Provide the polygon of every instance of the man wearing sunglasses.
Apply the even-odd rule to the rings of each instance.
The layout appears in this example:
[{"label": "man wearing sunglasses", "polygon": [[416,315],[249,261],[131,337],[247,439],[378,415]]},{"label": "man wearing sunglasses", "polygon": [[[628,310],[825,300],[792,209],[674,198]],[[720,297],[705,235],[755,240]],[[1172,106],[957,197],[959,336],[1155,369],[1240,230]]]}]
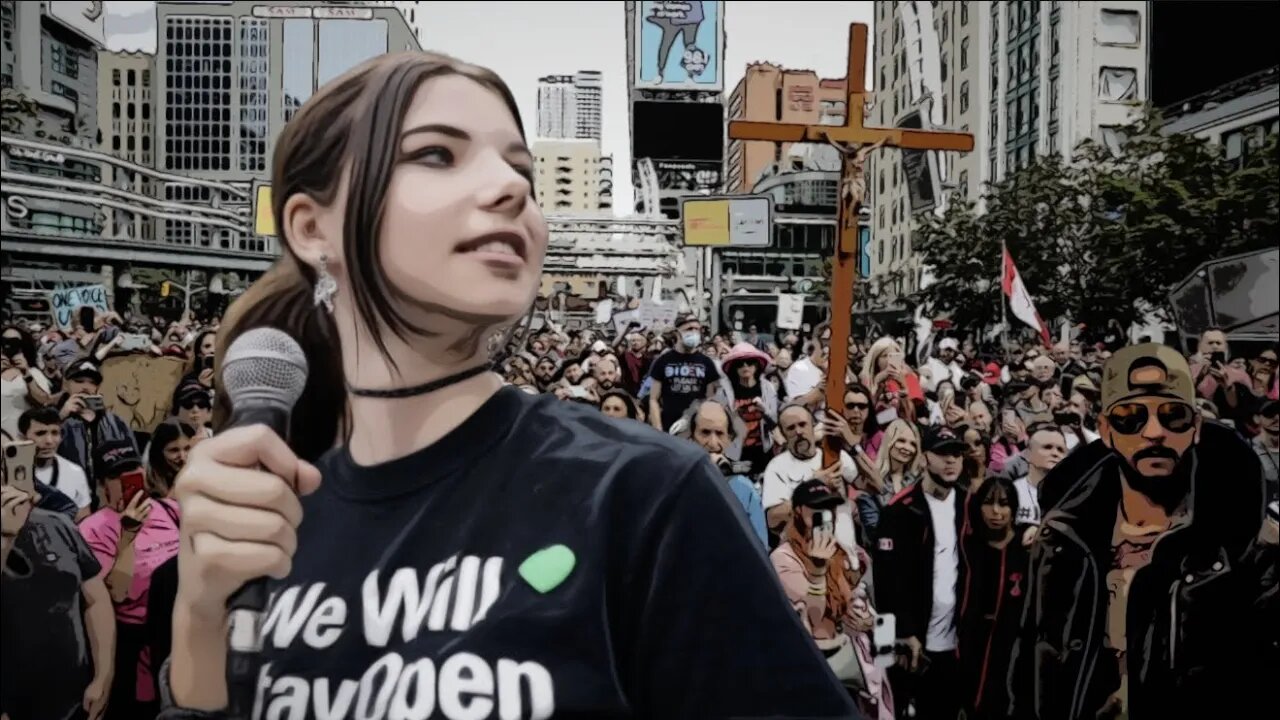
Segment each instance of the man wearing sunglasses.
[{"label": "man wearing sunglasses", "polygon": [[1263,514],[1263,476],[1256,455],[1244,440],[1228,428],[1202,419],[1196,407],[1196,383],[1186,360],[1170,347],[1150,343],[1119,349],[1104,366],[1098,431],[1103,442],[1082,447],[1054,468],[1046,481],[1067,488],[1046,512],[1032,550],[1029,595],[1011,671],[1012,717],[1057,720],[1092,718],[1208,717],[1222,697],[1245,706],[1265,687],[1263,664],[1251,660],[1271,645],[1259,607],[1258,572],[1249,546],[1259,533]]}]

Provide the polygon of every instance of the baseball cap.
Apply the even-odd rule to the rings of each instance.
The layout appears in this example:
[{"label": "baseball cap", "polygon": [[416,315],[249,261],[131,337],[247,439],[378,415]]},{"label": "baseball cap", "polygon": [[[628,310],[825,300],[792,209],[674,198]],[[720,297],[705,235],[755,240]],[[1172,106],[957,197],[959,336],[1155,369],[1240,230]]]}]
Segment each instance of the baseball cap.
[{"label": "baseball cap", "polygon": [[95,475],[99,480],[117,477],[127,472],[140,468],[141,464],[136,451],[129,439],[102,441],[94,450],[93,459]]},{"label": "baseball cap", "polygon": [[959,435],[951,427],[937,425],[926,428],[924,432],[922,446],[924,450],[941,454],[953,451],[956,452],[965,450],[965,446]]},{"label": "baseball cap", "polygon": [[1194,406],[1196,397],[1195,386],[1187,360],[1173,348],[1157,343],[1144,343],[1119,349],[1107,361],[1103,369],[1101,396],[1102,409],[1104,414],[1119,403],[1141,397],[1163,397],[1179,400]]},{"label": "baseball cap", "polygon": [[808,507],[812,509],[830,509],[843,504],[844,499],[821,480],[811,479],[799,484],[792,492],[791,501],[792,507]]},{"label": "baseball cap", "polygon": [[946,350],[959,351],[959,342],[954,338],[945,338],[940,341],[938,347],[939,351]]},{"label": "baseball cap", "polygon": [[92,380],[97,383],[101,383],[103,379],[99,366],[95,361],[86,358],[73,361],[64,372],[65,378],[70,379],[87,378]]},{"label": "baseball cap", "polygon": [[679,328],[688,323],[694,322],[702,324],[696,315],[689,313],[682,313],[677,316],[674,327]]}]

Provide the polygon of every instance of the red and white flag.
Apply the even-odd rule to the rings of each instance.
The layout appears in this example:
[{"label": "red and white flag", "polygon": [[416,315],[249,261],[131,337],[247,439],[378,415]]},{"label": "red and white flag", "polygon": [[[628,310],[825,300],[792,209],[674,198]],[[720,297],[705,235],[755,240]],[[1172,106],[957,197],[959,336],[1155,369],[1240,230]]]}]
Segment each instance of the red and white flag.
[{"label": "red and white flag", "polygon": [[1047,347],[1051,345],[1049,329],[1037,312],[1032,298],[1021,278],[1009,252],[1006,247],[1002,247],[1003,256],[1002,287],[1003,292],[1008,301],[1010,309],[1015,317],[1039,332],[1043,343]]}]

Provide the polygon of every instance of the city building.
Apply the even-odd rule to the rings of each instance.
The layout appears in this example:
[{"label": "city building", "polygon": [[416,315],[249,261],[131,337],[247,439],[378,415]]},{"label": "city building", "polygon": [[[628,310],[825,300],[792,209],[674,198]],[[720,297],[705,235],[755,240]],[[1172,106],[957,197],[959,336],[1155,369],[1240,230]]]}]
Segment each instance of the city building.
[{"label": "city building", "polygon": [[920,212],[941,212],[950,201],[965,200],[980,203],[983,188],[1026,166],[1037,156],[1055,153],[1068,160],[1077,146],[1087,139],[1109,144],[1118,142],[1118,128],[1131,121],[1148,96],[1148,3],[1139,1],[1013,2],[1009,0],[976,0],[952,2],[877,2],[874,17],[874,101],[868,121],[879,126],[956,129],[974,134],[975,151],[965,154],[882,150],[873,154],[868,174],[872,211],[872,289],[887,297],[901,297],[918,291],[929,279],[911,240],[912,217]]},{"label": "city building", "polygon": [[[812,124],[844,124],[846,93],[844,79],[819,79],[812,70],[789,70],[770,63],[751,63],[729,97],[727,104],[727,120],[739,120]],[[725,158],[724,177],[724,192],[732,194],[749,192],[766,169],[790,155],[790,144],[753,141],[729,140]]]},{"label": "city building", "polygon": [[602,76],[598,70],[582,70],[573,75],[559,75],[545,76],[539,79],[537,105],[537,137],[543,139],[589,139],[599,142],[601,138]]},{"label": "city building", "polygon": [[154,56],[141,52],[125,53],[103,51],[98,54],[98,108],[99,150],[119,158],[150,167],[154,166],[152,141],[155,132],[153,84]]},{"label": "city building", "polygon": [[1280,66],[1275,66],[1226,84],[1221,87],[1198,94],[1163,110],[1164,124],[1162,128],[1166,133],[1187,133],[1222,146],[1225,156],[1232,161],[1242,161],[1265,145],[1266,137],[1280,132]]},{"label": "city building", "polygon": [[238,182],[267,179],[271,170],[270,141],[318,87],[365,60],[389,52],[421,49],[403,11],[394,7],[238,0],[224,3],[157,3],[157,139],[157,168],[201,178]]},{"label": "city building", "polygon": [[[601,188],[604,164],[598,142],[591,140],[564,139],[560,140],[536,140],[532,146],[535,169],[534,190],[543,213],[550,215],[574,215],[593,214],[602,211]],[[612,171],[612,159],[607,164],[610,176]]]},{"label": "city building", "polygon": [[613,205],[613,159],[611,155],[603,155],[600,160],[598,176],[598,190],[599,194],[598,209],[603,213],[611,213]]}]

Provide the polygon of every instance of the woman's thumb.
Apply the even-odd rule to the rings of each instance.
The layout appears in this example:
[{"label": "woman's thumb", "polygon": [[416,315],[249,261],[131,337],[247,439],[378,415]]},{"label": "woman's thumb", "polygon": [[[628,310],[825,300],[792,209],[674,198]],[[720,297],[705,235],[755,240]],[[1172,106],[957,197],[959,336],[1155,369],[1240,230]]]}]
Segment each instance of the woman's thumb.
[{"label": "woman's thumb", "polygon": [[321,480],[321,473],[315,466],[299,459],[296,472],[296,490],[300,496],[305,496],[311,494],[320,486]]}]

